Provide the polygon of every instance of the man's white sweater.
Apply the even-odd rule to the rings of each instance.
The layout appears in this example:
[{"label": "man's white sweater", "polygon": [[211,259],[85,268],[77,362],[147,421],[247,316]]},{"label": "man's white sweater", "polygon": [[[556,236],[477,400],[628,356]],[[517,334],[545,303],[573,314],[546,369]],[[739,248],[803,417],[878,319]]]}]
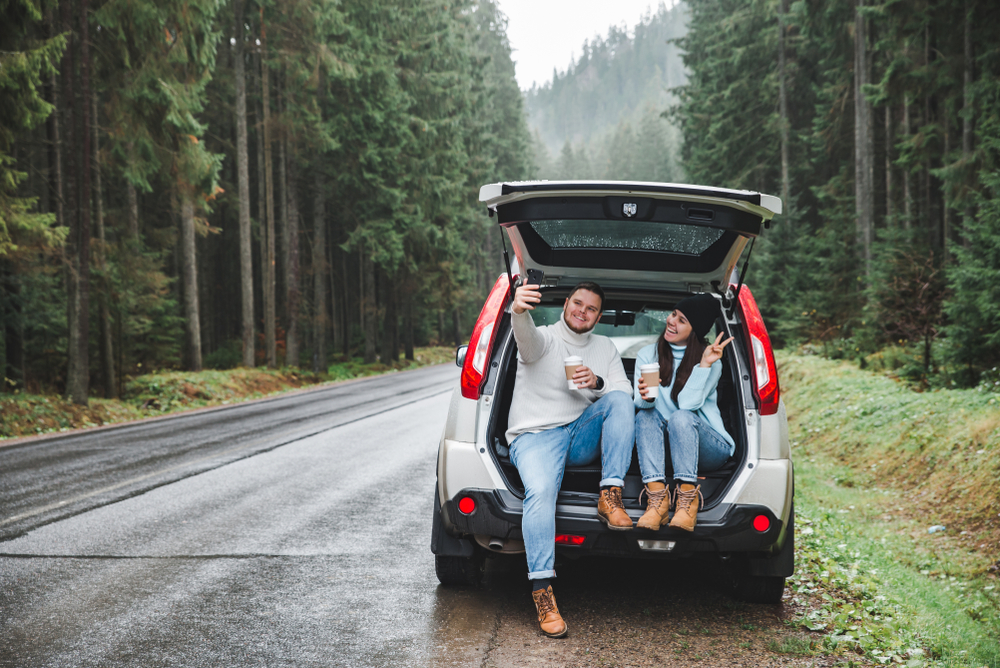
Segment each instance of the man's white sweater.
[{"label": "man's white sweater", "polygon": [[[508,418],[507,442],[511,444],[517,436],[526,432],[538,432],[568,424],[578,418],[589,405],[610,391],[620,390],[632,397],[632,389],[616,347],[608,337],[588,333],[578,334],[569,328],[561,316],[556,324],[536,328],[529,311],[519,314],[512,313],[511,320],[514,336],[518,346],[518,359],[514,392]],[[564,368],[564,358],[574,355],[581,357],[584,364],[605,381],[601,391],[586,389],[569,390],[567,386]]]}]

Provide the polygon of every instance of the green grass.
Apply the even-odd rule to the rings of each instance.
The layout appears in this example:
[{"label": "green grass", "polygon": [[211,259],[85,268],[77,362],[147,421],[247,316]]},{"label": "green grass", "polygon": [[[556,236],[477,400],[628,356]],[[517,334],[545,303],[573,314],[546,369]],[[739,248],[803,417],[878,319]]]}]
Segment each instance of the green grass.
[{"label": "green grass", "polygon": [[807,638],[795,636],[786,637],[781,640],[771,640],[767,642],[767,650],[777,653],[808,656],[815,653],[816,643]]},{"label": "green grass", "polygon": [[[917,393],[890,379],[848,365],[803,356],[781,355],[780,364],[796,464],[797,574],[788,580],[793,602],[805,610],[796,622],[822,635],[822,649],[846,657],[858,656],[882,665],[1000,667],[1000,601],[995,570],[998,497],[997,456],[1000,452],[1000,411],[995,397],[973,390]],[[945,525],[946,531],[928,533],[929,526]]]},{"label": "green grass", "polygon": [[159,371],[128,379],[120,400],[90,399],[87,406],[77,406],[63,397],[51,395],[0,394],[0,440],[117,423],[211,406],[227,405],[315,385],[401,371],[429,365],[454,361],[454,350],[449,347],[417,348],[412,362],[404,359],[392,364],[364,364],[360,358],[339,361],[331,365],[324,374],[296,369],[239,368],[226,370],[182,371]]}]

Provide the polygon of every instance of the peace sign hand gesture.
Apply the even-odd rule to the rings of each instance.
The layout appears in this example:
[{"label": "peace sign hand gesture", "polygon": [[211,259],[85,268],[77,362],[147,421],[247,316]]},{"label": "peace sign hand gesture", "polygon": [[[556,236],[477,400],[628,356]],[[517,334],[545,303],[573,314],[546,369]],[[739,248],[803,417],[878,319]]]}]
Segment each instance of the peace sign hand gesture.
[{"label": "peace sign hand gesture", "polygon": [[733,340],[733,336],[723,342],[721,340],[725,333],[720,332],[716,338],[715,342],[706,347],[703,353],[700,365],[702,367],[709,367],[715,362],[721,359],[725,346],[729,344]]}]

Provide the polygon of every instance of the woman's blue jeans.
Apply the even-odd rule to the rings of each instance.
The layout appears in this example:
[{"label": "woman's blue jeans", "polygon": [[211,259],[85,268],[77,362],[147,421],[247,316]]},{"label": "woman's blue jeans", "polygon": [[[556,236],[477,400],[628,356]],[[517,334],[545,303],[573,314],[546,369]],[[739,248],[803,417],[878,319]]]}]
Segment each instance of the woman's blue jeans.
[{"label": "woman's blue jeans", "polygon": [[[674,479],[697,484],[698,471],[713,471],[723,466],[731,455],[732,446],[694,412],[683,410],[676,410],[668,421],[654,408],[639,410],[635,416],[635,428],[637,452],[643,482],[665,481],[665,442],[669,444]],[[668,439],[663,438],[666,432]]]},{"label": "woman's blue jeans", "polygon": [[630,463],[634,438],[634,406],[632,398],[622,391],[611,391],[590,405],[575,421],[563,426],[535,433],[524,433],[515,438],[510,449],[511,460],[517,468],[525,489],[522,520],[522,529],[530,579],[555,577],[554,562],[555,520],[556,502],[566,465],[582,465],[592,463],[600,454],[602,465],[602,485],[622,487]]}]

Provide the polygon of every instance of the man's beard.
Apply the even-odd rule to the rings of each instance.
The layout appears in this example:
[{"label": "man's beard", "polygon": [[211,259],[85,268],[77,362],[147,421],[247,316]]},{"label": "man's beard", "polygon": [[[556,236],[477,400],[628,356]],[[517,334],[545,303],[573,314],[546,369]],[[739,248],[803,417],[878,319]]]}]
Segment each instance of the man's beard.
[{"label": "man's beard", "polygon": [[598,322],[596,319],[593,324],[584,329],[579,328],[572,322],[567,310],[564,307],[564,312],[563,319],[568,328],[575,333],[580,334],[588,333],[593,330]]}]

